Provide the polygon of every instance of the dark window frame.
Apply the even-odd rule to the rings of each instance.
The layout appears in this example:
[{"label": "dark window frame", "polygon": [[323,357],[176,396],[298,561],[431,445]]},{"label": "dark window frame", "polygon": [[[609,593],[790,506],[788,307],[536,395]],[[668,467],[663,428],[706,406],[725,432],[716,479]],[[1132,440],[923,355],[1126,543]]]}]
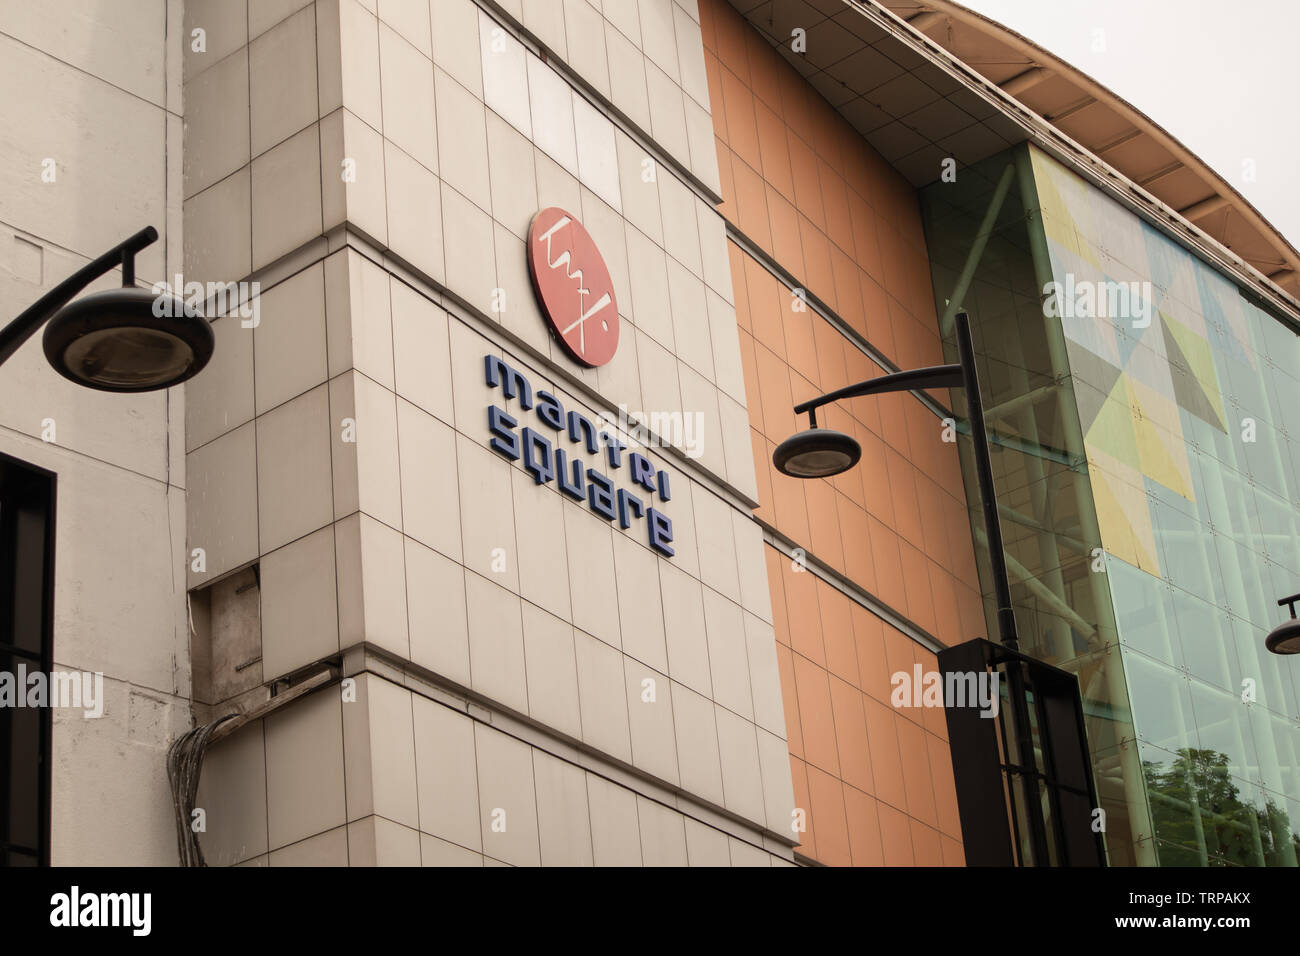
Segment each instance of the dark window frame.
[{"label": "dark window frame", "polygon": [[[0,649],[0,657],[15,668],[20,663],[49,675],[53,668],[53,635],[56,509],[56,474],[0,452]],[[11,815],[8,780],[0,778],[0,866],[9,865],[11,854],[32,857],[37,866],[50,866],[51,771],[52,767],[52,707],[42,707],[38,718],[37,845],[10,843]],[[21,546],[29,555],[39,549],[40,594],[18,607],[14,592],[18,584],[17,572],[32,570],[17,552]],[[29,540],[19,546],[16,512],[25,512],[44,524],[35,536],[39,544]],[[9,774],[8,753],[0,752],[0,774]],[[25,637],[14,634],[19,625],[24,629]],[[2,712],[0,719],[8,723]]]}]

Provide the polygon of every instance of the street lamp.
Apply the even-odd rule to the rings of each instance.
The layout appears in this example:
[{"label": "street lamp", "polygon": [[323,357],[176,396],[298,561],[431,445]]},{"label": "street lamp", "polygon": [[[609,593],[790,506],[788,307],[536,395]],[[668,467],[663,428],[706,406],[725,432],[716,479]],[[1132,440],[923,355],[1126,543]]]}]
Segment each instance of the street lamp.
[{"label": "street lamp", "polygon": [[959,363],[895,372],[840,389],[802,403],[794,408],[795,414],[808,413],[811,427],[783,441],[773,453],[774,465],[784,474],[799,478],[830,477],[852,468],[861,458],[861,448],[853,437],[833,430],[817,427],[816,408],[843,399],[890,392],[929,388],[963,388],[967,397],[979,490],[983,508],[994,584],[1001,643],[1010,650],[1018,651],[1018,640],[993,482],[992,471],[968,318],[966,312],[958,312],[955,323]]},{"label": "street lamp", "polygon": [[1300,601],[1300,593],[1278,600],[1278,606],[1289,606],[1292,618],[1271,631],[1266,638],[1265,645],[1270,652],[1281,655],[1300,654],[1300,622],[1297,618],[1295,604]]},{"label": "street lamp", "polygon": [[[1089,789],[1093,787],[1077,679],[1020,653],[1017,634],[968,315],[963,311],[954,316],[959,363],[891,373],[828,393],[795,406],[795,414],[808,413],[810,428],[783,441],[774,452],[773,462],[781,473],[800,478],[824,478],[846,471],[861,459],[861,447],[851,436],[817,426],[816,409],[840,399],[925,388],[962,388],[966,394],[978,485],[983,511],[996,601],[1000,647],[978,638],[947,649],[939,659],[970,664],[1005,666],[1015,751],[994,742],[994,735],[980,719],[964,720],[946,703],[950,739],[963,741],[971,752],[963,757],[964,770],[958,776],[958,794],[966,846],[997,859],[1014,858],[997,846],[997,820],[1005,827],[1008,817],[1003,802],[1008,793],[989,769],[1000,763],[1009,783],[1012,774],[1020,779],[1020,797],[1009,805],[1012,821],[1019,811],[1025,815],[1033,861],[1044,866],[1052,857],[1047,838],[1049,822],[1055,834],[1058,857],[1103,862],[1104,855],[1089,818],[1065,813],[1062,792],[1068,788],[1058,779],[1056,761],[1077,766]],[[1050,822],[1043,810],[1044,793],[1049,794],[1053,810]],[[1064,701],[1067,705],[1046,710],[1048,698]],[[1044,747],[1044,763],[1040,770],[1034,749]],[[980,836],[981,821],[988,822],[990,835]],[[1088,789],[1089,799],[1095,806],[1095,791]],[[1071,690],[1063,696],[1063,680]],[[1037,715],[1037,725],[1031,717],[1031,706]]]},{"label": "street lamp", "polygon": [[[150,225],[98,257],[53,288],[0,331],[0,364],[7,360],[48,320],[42,344],[48,361],[65,378],[94,389],[117,392],[142,392],[172,387],[197,374],[210,361],[215,340],[209,323],[175,295],[135,288],[134,254],[157,240],[158,232]],[[70,301],[87,285],[120,264],[122,268],[123,288],[94,293],[74,302]]]}]

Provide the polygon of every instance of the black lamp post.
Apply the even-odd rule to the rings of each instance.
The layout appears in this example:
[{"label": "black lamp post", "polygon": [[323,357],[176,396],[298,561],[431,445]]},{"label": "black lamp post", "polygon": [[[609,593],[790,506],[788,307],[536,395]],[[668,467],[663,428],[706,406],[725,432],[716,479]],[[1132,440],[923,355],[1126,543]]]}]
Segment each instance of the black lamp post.
[{"label": "black lamp post", "polygon": [[980,496],[983,507],[997,607],[1000,642],[1009,650],[1018,651],[1018,641],[993,481],[992,471],[968,317],[965,312],[958,312],[955,323],[959,363],[895,372],[840,389],[802,403],[794,408],[795,414],[808,413],[811,427],[783,441],[774,452],[774,465],[784,474],[801,478],[829,477],[847,470],[859,461],[862,449],[853,437],[836,431],[817,427],[815,409],[841,399],[922,388],[963,388],[967,398]]},{"label": "black lamp post", "polygon": [[[799,478],[829,477],[847,470],[859,461],[862,449],[852,436],[816,426],[816,409],[841,399],[922,388],[963,388],[966,394],[980,498],[983,508],[997,608],[1000,648],[978,638],[946,650],[948,661],[965,660],[974,665],[1005,664],[1016,754],[1000,756],[992,734],[979,718],[965,723],[946,706],[952,739],[985,744],[979,753],[964,762],[969,769],[959,775],[959,801],[968,853],[976,846],[979,859],[987,846],[993,846],[993,860],[1008,861],[995,833],[984,840],[979,831],[1006,827],[1007,813],[1003,805],[1006,792],[992,770],[1000,763],[1018,778],[1033,860],[1042,866],[1051,858],[1039,782],[1050,788],[1057,811],[1052,823],[1059,848],[1069,840],[1055,790],[1061,789],[1044,741],[1045,763],[1041,770],[1035,757],[1036,739],[1026,681],[1042,681],[1031,673],[1055,670],[1019,653],[1017,634],[968,315],[963,310],[954,317],[959,363],[891,373],[834,391],[795,406],[795,414],[808,412],[811,428],[784,440],[774,453],[773,462],[782,473]],[[1066,729],[1052,745],[1082,768],[1079,777],[1092,786],[1076,680],[1060,671],[1069,686],[1068,707],[1052,720]],[[1091,820],[1072,813],[1067,827],[1074,836],[1075,859],[1104,860],[1096,834],[1077,835]],[[1044,694],[1036,694],[1039,728],[1045,728],[1048,717],[1042,710]],[[1012,800],[1011,813],[1015,818],[1017,801]]]},{"label": "black lamp post", "polygon": [[1265,645],[1270,652],[1281,655],[1300,654],[1300,620],[1297,620],[1295,604],[1300,601],[1300,593],[1278,600],[1278,606],[1288,606],[1291,613],[1291,618],[1271,631],[1266,638]]},{"label": "black lamp post", "polygon": [[[176,296],[135,288],[135,254],[155,241],[159,233],[150,225],[98,257],[53,288],[0,331],[0,364],[7,360],[48,320],[43,345],[48,362],[63,376],[89,388],[117,392],[140,392],[169,388],[197,374],[208,362],[214,350],[214,337],[209,322]],[[120,264],[123,272],[123,288],[94,293],[75,302],[70,301],[87,285]]]}]

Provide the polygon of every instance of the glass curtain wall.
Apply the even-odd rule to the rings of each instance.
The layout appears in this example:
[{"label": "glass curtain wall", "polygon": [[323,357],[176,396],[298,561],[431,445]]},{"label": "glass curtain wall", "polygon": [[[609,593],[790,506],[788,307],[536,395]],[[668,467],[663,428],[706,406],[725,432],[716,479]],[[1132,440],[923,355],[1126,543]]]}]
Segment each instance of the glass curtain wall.
[{"label": "glass curtain wall", "polygon": [[[1041,230],[1033,220],[1037,205],[1028,150],[1023,146],[959,171],[954,182],[937,182],[921,192],[937,311],[948,360],[957,359],[951,319],[959,308],[970,313],[984,403],[992,439],[995,482],[1022,651],[1075,674],[1079,679],[1090,749],[1105,823],[1108,856],[1112,865],[1141,863],[1136,835],[1148,831],[1145,799],[1101,543],[1065,343],[1059,321],[1045,316],[1040,289],[1051,278]],[[959,438],[990,634],[996,634],[987,551],[968,438]],[[954,391],[954,410],[960,420],[965,410],[960,391]]]},{"label": "glass curtain wall", "polygon": [[1159,862],[1177,865],[1296,865],[1300,811],[1300,720],[1296,692],[1300,661],[1267,653],[1263,638],[1287,613],[1276,600],[1300,589],[1300,345],[1292,329],[1247,298],[1233,282],[1045,154],[1033,149],[1030,155],[1053,277],[1061,285],[1059,319],[1066,340],[1149,802]]},{"label": "glass curtain wall", "polygon": [[[1078,675],[1111,865],[1296,865],[1300,786],[1299,661],[1266,653],[1262,638],[1282,617],[1275,600],[1300,589],[1300,348],[1291,329],[1245,298],[1230,281],[1046,155],[1025,144],[921,191],[937,308],[951,359],[951,314],[961,307],[970,313],[981,363],[982,391],[995,441],[995,477],[1023,650]],[[976,544],[984,545],[978,501],[971,499]],[[980,573],[989,595],[986,549]]]}]

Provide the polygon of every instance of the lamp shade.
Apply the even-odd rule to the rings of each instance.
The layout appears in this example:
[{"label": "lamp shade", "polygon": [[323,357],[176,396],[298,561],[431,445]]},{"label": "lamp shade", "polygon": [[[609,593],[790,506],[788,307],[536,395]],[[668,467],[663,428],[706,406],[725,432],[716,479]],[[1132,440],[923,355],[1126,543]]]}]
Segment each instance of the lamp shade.
[{"label": "lamp shade", "polygon": [[827,477],[841,473],[854,466],[861,459],[861,445],[849,435],[831,429],[813,428],[796,434],[782,442],[774,452],[773,461],[778,470],[787,475],[802,478],[814,478]]},{"label": "lamp shade", "polygon": [[1287,655],[1300,653],[1300,620],[1290,619],[1277,627],[1266,637],[1265,646],[1272,653],[1283,655]]},{"label": "lamp shade", "polygon": [[208,321],[175,296],[137,288],[121,288],[96,293],[77,299],[58,312],[48,323],[42,340],[47,360],[62,376],[87,387],[114,392],[138,392],[169,388],[197,374],[208,362],[214,350],[214,336]]}]

